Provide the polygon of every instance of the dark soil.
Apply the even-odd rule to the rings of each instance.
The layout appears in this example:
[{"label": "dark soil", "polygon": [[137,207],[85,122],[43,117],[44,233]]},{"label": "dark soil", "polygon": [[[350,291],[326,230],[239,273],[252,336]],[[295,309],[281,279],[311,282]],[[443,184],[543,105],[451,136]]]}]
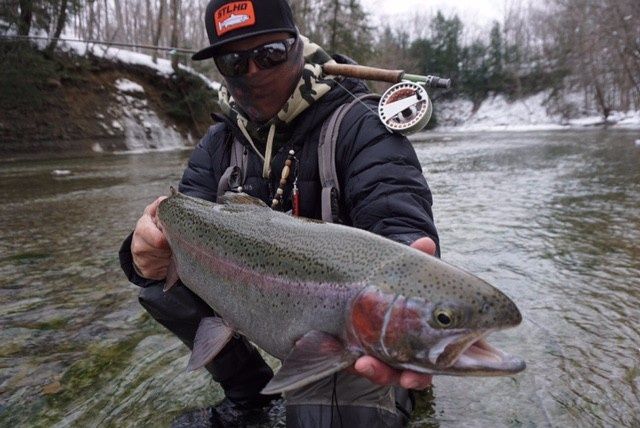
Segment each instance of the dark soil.
[{"label": "dark soil", "polygon": [[0,109],[0,155],[69,151],[88,151],[97,140],[105,150],[125,149],[123,134],[106,129],[101,123],[111,123],[118,114],[115,81],[123,77],[139,84],[144,88],[149,107],[169,126],[175,125],[186,141],[189,135],[196,141],[202,136],[211,122],[210,115],[216,108],[214,92],[208,88],[200,78],[184,72],[165,77],[146,67],[115,63],[94,57],[81,57],[65,53],[48,56],[28,44],[11,42],[0,42]]}]

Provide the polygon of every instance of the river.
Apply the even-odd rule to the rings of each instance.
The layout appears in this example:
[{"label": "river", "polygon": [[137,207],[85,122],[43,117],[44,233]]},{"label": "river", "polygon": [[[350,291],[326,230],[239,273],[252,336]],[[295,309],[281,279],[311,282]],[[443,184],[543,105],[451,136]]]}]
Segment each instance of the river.
[{"label": "river", "polygon": [[[472,426],[639,426],[640,418],[640,148],[633,143],[640,135],[638,131],[579,131],[518,133],[432,134],[413,142],[434,194],[434,210],[441,237],[443,259],[471,271],[500,288],[518,304],[525,318],[520,327],[493,335],[492,343],[525,358],[529,367],[520,375],[502,378],[468,378],[436,377],[432,391],[423,394],[412,425],[449,427]],[[82,157],[0,160],[0,426],[166,426],[182,409],[215,403],[222,392],[202,372],[186,373],[187,349],[143,313],[136,300],[136,287],[127,283],[118,266],[117,250],[145,206],[180,180],[189,151],[140,154],[98,154]]]}]

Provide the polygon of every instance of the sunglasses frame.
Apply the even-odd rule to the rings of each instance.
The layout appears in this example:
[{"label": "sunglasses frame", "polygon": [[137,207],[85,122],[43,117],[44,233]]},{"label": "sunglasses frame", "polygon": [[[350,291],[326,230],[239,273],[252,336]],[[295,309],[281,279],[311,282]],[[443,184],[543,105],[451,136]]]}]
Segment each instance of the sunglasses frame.
[{"label": "sunglasses frame", "polygon": [[[288,55],[297,40],[297,37],[291,37],[286,39],[277,41],[269,42],[248,50],[230,52],[218,54],[213,57],[219,72],[226,77],[238,77],[246,74],[249,69],[249,60],[253,61],[257,68],[263,70],[275,67],[284,63],[288,60]],[[284,59],[272,64],[264,66],[255,58],[262,54],[267,56],[269,53],[268,47],[274,45],[284,45]],[[224,65],[221,67],[219,62],[225,57],[231,57],[236,56],[235,62],[230,66],[234,71],[226,74],[223,70],[226,66]]]}]

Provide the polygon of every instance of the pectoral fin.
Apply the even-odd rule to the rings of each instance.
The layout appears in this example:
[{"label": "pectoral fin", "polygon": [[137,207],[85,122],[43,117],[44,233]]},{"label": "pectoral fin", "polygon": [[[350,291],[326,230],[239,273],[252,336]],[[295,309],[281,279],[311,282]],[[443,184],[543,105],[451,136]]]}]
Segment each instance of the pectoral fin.
[{"label": "pectoral fin", "polygon": [[167,275],[165,281],[165,285],[163,289],[164,293],[165,292],[169,291],[172,287],[176,285],[179,279],[177,268],[174,258],[172,257],[169,265],[167,271]]},{"label": "pectoral fin", "polygon": [[229,341],[235,332],[223,322],[222,318],[215,317],[202,318],[195,336],[193,350],[187,368],[188,371],[196,370],[204,366],[214,359],[216,355],[220,352]]},{"label": "pectoral fin", "polygon": [[271,381],[264,388],[261,393],[267,395],[290,391],[301,387],[328,376],[349,366],[355,362],[358,356],[349,352],[340,341],[325,333],[317,331],[311,331],[298,340],[283,363],[281,368]]}]

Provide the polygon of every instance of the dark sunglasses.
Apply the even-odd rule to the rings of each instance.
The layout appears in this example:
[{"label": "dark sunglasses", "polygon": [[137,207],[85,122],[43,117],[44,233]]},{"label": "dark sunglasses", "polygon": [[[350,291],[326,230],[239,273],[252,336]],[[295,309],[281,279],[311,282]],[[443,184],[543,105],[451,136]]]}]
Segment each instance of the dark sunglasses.
[{"label": "dark sunglasses", "polygon": [[218,69],[223,76],[230,77],[235,77],[243,75],[247,73],[249,68],[249,60],[253,60],[256,65],[259,69],[268,69],[281,64],[287,61],[288,55],[297,38],[290,38],[282,41],[271,42],[249,50],[243,51],[219,54],[214,57],[214,60]]}]

